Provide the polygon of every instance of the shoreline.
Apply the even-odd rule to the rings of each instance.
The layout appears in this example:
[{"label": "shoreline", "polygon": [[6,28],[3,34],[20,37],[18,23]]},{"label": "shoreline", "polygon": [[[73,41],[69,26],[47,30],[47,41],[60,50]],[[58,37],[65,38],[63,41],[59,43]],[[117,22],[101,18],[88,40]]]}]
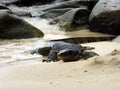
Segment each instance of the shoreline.
[{"label": "shoreline", "polygon": [[69,62],[65,63],[61,61],[57,62],[46,63],[42,63],[38,60],[39,61],[33,61],[35,60],[25,62],[17,63],[1,68],[0,69],[0,89],[3,90],[28,90],[26,89],[33,90],[67,90],[65,89],[74,90],[112,90],[119,89],[120,87],[119,85],[120,81],[120,72],[120,45],[119,43],[109,42],[97,42],[93,43],[90,43],[82,44],[86,46],[91,46],[95,47],[95,50],[94,51],[101,55],[100,56],[96,56],[87,60],[81,60],[74,62]]}]

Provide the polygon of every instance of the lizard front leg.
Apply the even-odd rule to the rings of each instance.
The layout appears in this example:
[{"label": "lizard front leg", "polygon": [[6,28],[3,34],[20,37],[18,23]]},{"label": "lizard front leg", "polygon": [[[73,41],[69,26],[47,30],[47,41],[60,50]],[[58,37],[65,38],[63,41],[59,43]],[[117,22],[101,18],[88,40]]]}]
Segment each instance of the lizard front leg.
[{"label": "lizard front leg", "polygon": [[46,60],[41,61],[44,62],[49,62],[53,61],[53,62],[57,61],[58,57],[57,59],[57,52],[55,50],[51,50],[48,56],[48,59]]}]

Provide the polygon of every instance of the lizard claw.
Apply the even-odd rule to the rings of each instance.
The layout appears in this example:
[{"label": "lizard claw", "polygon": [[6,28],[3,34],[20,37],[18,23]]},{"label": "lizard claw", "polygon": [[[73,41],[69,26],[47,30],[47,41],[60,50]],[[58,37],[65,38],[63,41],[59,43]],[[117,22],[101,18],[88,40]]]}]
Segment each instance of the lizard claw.
[{"label": "lizard claw", "polygon": [[51,62],[51,60],[42,60],[42,62]]}]

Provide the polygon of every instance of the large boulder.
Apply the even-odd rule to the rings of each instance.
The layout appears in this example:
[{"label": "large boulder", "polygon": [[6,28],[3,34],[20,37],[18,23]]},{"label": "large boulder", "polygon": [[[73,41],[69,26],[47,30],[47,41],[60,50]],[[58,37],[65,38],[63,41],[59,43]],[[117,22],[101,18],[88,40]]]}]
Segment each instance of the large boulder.
[{"label": "large boulder", "polygon": [[83,8],[76,8],[69,11],[64,14],[63,15],[56,18],[49,23],[52,24],[59,24],[60,27],[65,31],[74,31],[79,29],[77,28],[82,28],[86,26],[84,25],[87,25],[88,20],[90,12],[89,11],[86,7],[81,7]]},{"label": "large boulder", "polygon": [[19,17],[13,14],[11,11],[7,10],[0,10],[0,39],[16,39],[27,38],[42,37],[43,37],[43,33],[39,30],[28,23]]},{"label": "large boulder", "polygon": [[100,0],[97,4],[92,11],[92,12],[89,19],[90,30],[92,31],[105,33],[112,34],[120,35],[120,0]]}]

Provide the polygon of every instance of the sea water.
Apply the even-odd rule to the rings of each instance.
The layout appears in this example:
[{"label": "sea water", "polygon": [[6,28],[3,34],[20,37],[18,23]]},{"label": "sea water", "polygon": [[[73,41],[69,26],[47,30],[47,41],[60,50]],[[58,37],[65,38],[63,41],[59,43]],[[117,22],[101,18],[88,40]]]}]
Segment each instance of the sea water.
[{"label": "sea water", "polygon": [[[42,19],[38,17],[31,18],[27,17],[22,17],[23,19],[31,24],[40,30],[44,33],[44,37],[43,38],[39,38],[23,39],[19,39],[15,40],[17,39],[9,40],[0,40],[0,65],[5,64],[10,64],[20,62],[20,61],[39,60],[41,61],[42,60],[42,56],[40,55],[31,55],[30,52],[32,50],[38,47],[39,47],[43,46],[47,44],[46,41],[56,39],[62,38],[66,38],[67,36],[64,35],[64,32],[60,31],[60,29],[58,25],[49,25],[49,21],[44,19]],[[19,7],[11,5],[12,6],[9,6],[10,9],[14,11],[17,10],[26,10],[31,12],[33,16],[42,13],[41,10],[46,6],[41,6],[37,5],[39,6],[23,7]],[[49,4],[48,6],[50,6]]]}]

